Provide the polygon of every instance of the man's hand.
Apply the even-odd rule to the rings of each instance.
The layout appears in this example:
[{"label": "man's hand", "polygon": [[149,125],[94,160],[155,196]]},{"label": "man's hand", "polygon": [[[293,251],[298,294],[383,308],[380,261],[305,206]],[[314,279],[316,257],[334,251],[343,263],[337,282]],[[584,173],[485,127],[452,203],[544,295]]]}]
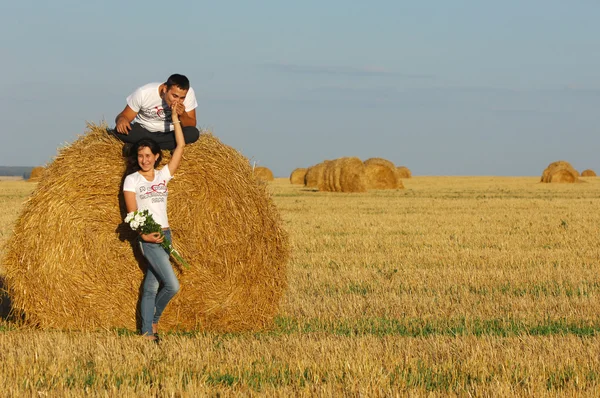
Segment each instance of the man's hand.
[{"label": "man's hand", "polygon": [[133,121],[137,114],[137,112],[133,111],[127,104],[123,111],[117,115],[115,122],[117,127],[115,129],[118,133],[127,135],[131,129],[131,125],[129,124]]},{"label": "man's hand", "polygon": [[116,126],[116,131],[119,133],[127,135],[131,129],[131,126],[129,121],[124,117],[121,117],[117,119]]}]

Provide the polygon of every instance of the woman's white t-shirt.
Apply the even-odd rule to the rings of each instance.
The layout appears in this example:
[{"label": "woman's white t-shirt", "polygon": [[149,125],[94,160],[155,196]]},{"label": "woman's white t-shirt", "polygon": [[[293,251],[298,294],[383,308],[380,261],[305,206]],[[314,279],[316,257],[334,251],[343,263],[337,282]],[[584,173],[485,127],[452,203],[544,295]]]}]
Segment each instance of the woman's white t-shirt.
[{"label": "woman's white t-shirt", "polygon": [[155,221],[163,228],[169,228],[167,213],[167,201],[168,193],[167,184],[172,178],[168,166],[164,166],[161,170],[154,170],[154,181],[149,181],[138,172],[127,175],[124,181],[123,188],[124,191],[134,192],[136,195],[136,201],[138,210],[143,210],[147,209],[152,215]]}]

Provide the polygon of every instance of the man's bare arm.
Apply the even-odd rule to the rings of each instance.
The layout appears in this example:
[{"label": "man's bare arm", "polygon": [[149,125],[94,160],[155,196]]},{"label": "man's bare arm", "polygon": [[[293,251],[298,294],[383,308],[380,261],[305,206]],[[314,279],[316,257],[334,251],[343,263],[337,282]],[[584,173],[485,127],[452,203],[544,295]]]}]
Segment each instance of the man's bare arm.
[{"label": "man's bare arm", "polygon": [[137,113],[130,108],[127,104],[123,111],[117,115],[115,120],[116,126],[116,132],[123,134],[127,134],[132,129],[130,124],[134,119],[136,117]]}]

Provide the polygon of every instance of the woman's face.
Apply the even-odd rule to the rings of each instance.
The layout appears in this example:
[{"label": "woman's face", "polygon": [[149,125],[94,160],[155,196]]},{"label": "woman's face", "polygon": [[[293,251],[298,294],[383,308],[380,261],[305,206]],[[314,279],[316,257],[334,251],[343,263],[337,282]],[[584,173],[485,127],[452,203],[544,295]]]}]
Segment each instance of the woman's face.
[{"label": "woman's face", "polygon": [[138,163],[142,171],[146,172],[152,170],[154,167],[154,165],[160,154],[153,154],[149,147],[140,147],[138,150],[138,156],[137,154]]}]

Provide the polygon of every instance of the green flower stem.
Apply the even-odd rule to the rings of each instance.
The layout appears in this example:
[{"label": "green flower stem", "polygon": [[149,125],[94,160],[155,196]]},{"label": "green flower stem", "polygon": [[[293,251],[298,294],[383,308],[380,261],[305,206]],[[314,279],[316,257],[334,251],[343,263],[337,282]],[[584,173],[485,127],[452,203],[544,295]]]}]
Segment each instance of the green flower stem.
[{"label": "green flower stem", "polygon": [[174,247],[173,247],[171,242],[161,232],[161,236],[165,237],[161,245],[162,245],[163,248],[181,264],[187,269],[191,268],[190,267],[188,263],[184,260]]}]

